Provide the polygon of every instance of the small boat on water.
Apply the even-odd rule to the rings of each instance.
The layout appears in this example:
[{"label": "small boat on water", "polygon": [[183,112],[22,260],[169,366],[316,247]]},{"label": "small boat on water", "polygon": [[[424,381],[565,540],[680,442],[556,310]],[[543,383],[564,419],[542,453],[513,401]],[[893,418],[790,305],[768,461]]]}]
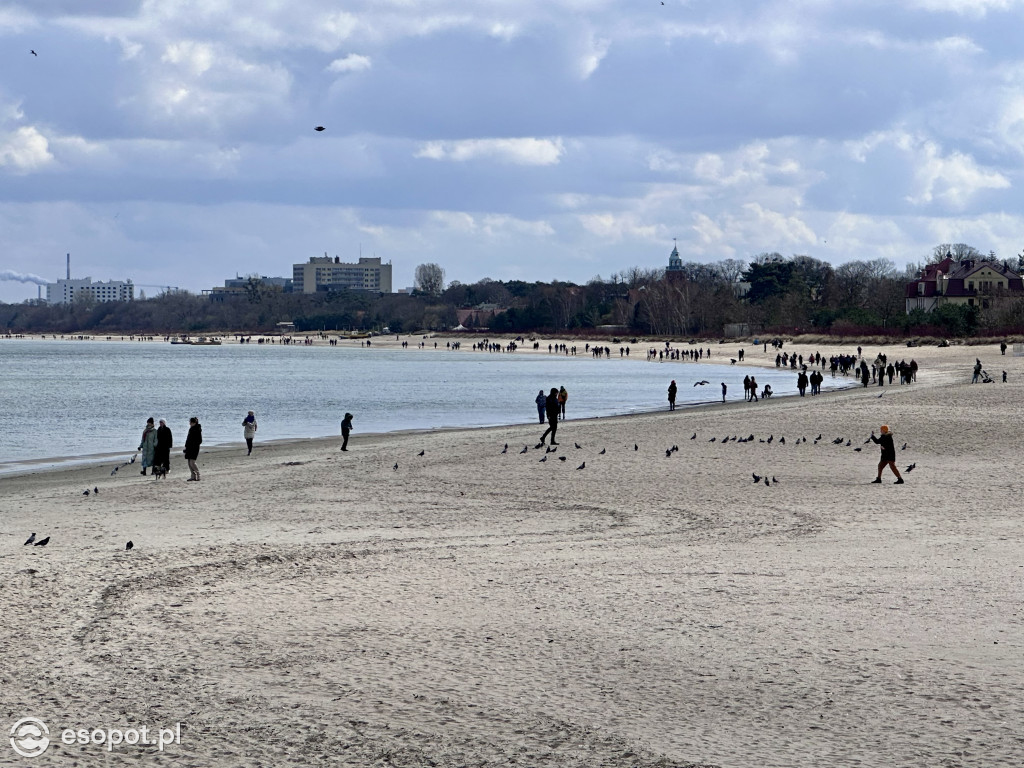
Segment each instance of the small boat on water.
[{"label": "small boat on water", "polygon": [[187,336],[182,336],[170,341],[171,344],[201,346],[218,346],[222,344],[220,340],[210,337],[203,336],[193,339]]}]

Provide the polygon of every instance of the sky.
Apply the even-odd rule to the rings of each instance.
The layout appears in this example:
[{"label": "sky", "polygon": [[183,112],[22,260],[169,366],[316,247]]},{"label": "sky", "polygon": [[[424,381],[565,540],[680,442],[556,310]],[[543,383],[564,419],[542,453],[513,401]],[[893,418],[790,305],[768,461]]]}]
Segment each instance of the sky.
[{"label": "sky", "polygon": [[763,251],[807,255],[836,264],[887,257],[899,267],[925,260],[937,243],[964,242],[1005,259],[1024,250],[1024,47],[1020,43],[1024,0],[543,0],[31,0],[0,2],[0,302],[35,298],[35,278],[61,279],[70,252],[73,276],[134,281],[148,295],[170,285],[198,292],[238,275],[291,276],[292,264],[326,253],[348,262],[373,255],[393,264],[395,289],[412,285],[417,264],[438,263],[449,281],[508,280],[584,282],[639,267],[665,267],[675,238],[684,261],[748,260]]}]

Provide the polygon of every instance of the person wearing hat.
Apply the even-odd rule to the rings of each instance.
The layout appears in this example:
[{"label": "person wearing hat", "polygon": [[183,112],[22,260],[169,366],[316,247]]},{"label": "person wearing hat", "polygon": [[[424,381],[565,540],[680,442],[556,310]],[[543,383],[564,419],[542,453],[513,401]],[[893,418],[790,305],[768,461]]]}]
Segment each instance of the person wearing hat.
[{"label": "person wearing hat", "polygon": [[675,404],[677,392],[677,385],[675,381],[676,380],[672,380],[668,388],[668,394],[669,410],[675,410]]},{"label": "person wearing hat", "polygon": [[874,443],[880,445],[881,449],[881,456],[877,471],[877,478],[871,483],[882,483],[881,477],[883,469],[888,465],[897,478],[894,484],[903,484],[904,482],[899,472],[895,462],[896,458],[893,437],[887,425],[882,425],[880,429],[881,433],[881,437],[876,437],[873,430],[870,438]]},{"label": "person wearing hat", "polygon": [[257,424],[253,411],[249,410],[247,415],[243,420],[242,424],[244,433],[244,438],[247,445],[248,451],[247,455],[251,455],[253,444],[253,440],[257,430]]}]

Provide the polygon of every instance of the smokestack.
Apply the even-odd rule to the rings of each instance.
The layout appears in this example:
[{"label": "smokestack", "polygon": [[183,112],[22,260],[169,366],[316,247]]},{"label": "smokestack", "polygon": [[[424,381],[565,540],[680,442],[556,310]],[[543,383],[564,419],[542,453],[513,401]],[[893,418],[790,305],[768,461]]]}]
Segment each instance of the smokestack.
[{"label": "smokestack", "polygon": [[66,262],[67,266],[66,269],[66,276],[67,280],[71,280],[70,261],[70,253],[67,253],[66,258]]}]

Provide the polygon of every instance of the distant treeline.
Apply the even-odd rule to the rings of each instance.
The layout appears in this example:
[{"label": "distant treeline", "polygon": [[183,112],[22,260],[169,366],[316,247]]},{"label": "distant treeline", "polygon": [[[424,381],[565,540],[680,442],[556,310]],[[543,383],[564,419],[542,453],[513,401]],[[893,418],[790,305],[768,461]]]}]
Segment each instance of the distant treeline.
[{"label": "distant treeline", "polygon": [[585,284],[482,280],[473,284],[450,283],[447,288],[410,294],[375,294],[347,290],[308,294],[286,293],[253,281],[243,295],[219,301],[179,291],[126,303],[98,303],[88,298],[70,305],[0,304],[0,331],[12,333],[192,334],[236,332],[262,334],[275,332],[278,322],[292,322],[297,331],[363,330],[408,333],[423,330],[449,330],[459,324],[457,310],[491,304],[506,310],[491,317],[486,311],[464,323],[466,327],[485,326],[494,334],[545,333],[599,333],[599,326],[617,326],[630,335],[719,337],[727,325],[746,324],[752,333],[817,333],[839,335],[923,335],[947,337],[1013,332],[1024,327],[1024,304],[1019,300],[992,301],[990,308],[944,306],[933,312],[905,312],[905,285],[922,267],[916,264],[900,274],[890,260],[854,261],[837,267],[807,256],[784,257],[772,252],[749,261],[727,260],[710,264],[684,263],[679,271],[633,268],[605,279],[597,276]]}]

